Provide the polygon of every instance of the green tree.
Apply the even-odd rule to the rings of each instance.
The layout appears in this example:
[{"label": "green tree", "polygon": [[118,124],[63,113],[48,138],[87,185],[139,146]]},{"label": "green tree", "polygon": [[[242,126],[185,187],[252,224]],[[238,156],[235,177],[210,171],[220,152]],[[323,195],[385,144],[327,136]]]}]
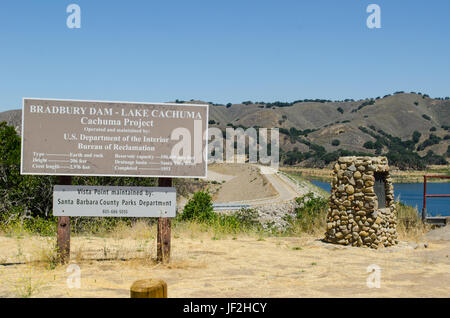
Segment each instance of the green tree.
[{"label": "green tree", "polygon": [[336,139],[332,140],[332,143],[330,143],[334,146],[339,146],[340,145],[340,141]]},{"label": "green tree", "polygon": [[415,143],[419,142],[421,135],[422,134],[418,131],[414,131],[413,134],[412,138],[413,138],[414,143]]}]

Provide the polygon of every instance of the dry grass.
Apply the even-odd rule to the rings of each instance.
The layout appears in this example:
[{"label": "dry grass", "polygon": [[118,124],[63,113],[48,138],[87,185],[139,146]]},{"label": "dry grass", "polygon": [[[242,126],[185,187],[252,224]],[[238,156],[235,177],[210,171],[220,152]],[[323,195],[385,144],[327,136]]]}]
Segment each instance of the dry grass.
[{"label": "dry grass", "polygon": [[295,175],[299,175],[299,176],[307,178],[311,178],[313,177],[320,180],[325,181],[331,181],[332,177],[332,171],[333,170],[324,168],[324,169],[307,168],[293,167],[284,167],[279,169],[281,170],[281,171]]},{"label": "dry grass", "polygon": [[424,235],[431,229],[430,225],[424,224],[421,219],[420,215],[417,209],[397,202],[397,214],[398,222],[397,229],[398,235],[400,240],[404,240],[412,242],[417,242],[423,239]]},{"label": "dry grass", "polygon": [[38,245],[33,248],[33,254],[31,258],[34,261],[39,263],[48,269],[55,269],[58,265],[58,254],[56,240],[55,238],[45,238],[45,241]]},{"label": "dry grass", "polygon": [[[165,265],[156,263],[156,226],[144,221],[139,221],[130,226],[120,223],[111,231],[101,236],[73,235],[71,242],[71,262],[81,267],[82,283],[81,289],[68,289],[66,282],[68,276],[67,267],[55,263],[55,240],[33,235],[0,237],[0,254],[4,263],[25,262],[25,265],[0,266],[0,297],[129,297],[129,288],[134,280],[148,278],[161,278],[169,284],[169,297],[401,297],[449,296],[450,291],[448,254],[449,242],[429,242],[428,249],[411,247],[408,242],[421,242],[427,229],[419,223],[404,221],[418,215],[413,208],[399,206],[399,231],[401,242],[399,246],[375,250],[331,245],[320,241],[323,236],[323,224],[312,227],[309,235],[298,227],[284,235],[252,231],[232,233],[217,227],[191,222],[173,222],[171,263]],[[367,276],[366,269],[369,264],[377,264],[383,269],[382,290],[368,289],[365,285]]]},{"label": "dry grass", "polygon": [[30,265],[27,265],[25,269],[22,274],[17,278],[13,284],[14,295],[19,298],[28,298],[33,296],[39,292],[45,284],[46,278],[43,276],[38,274],[37,269]]},{"label": "dry grass", "polygon": [[[129,288],[135,280],[147,278],[159,278],[165,280],[169,287],[169,297],[433,297],[446,297],[450,294],[449,265],[444,253],[449,247],[442,242],[430,243],[429,248],[413,249],[403,242],[397,247],[375,250],[331,245],[320,242],[321,236],[317,237],[304,234],[300,237],[261,237],[250,235],[225,236],[217,241],[211,232],[200,232],[192,238],[192,231],[199,230],[193,225],[174,229],[171,263],[164,265],[155,263],[153,258],[143,256],[122,260],[96,261],[96,256],[101,255],[104,244],[112,250],[117,242],[115,238],[73,237],[72,261],[81,267],[81,289],[68,289],[66,282],[68,277],[67,266],[58,266],[53,269],[43,268],[34,264],[0,267],[0,297],[129,297]],[[382,289],[370,289],[366,287],[367,267],[371,264],[378,264],[382,269]],[[121,241],[124,248],[138,245],[138,241],[124,237]],[[0,253],[4,253],[4,248],[13,238],[1,238]],[[82,246],[82,260],[76,259],[76,250]],[[25,253],[34,247],[25,242],[23,248]],[[153,239],[148,249],[153,250],[156,244]]]}]

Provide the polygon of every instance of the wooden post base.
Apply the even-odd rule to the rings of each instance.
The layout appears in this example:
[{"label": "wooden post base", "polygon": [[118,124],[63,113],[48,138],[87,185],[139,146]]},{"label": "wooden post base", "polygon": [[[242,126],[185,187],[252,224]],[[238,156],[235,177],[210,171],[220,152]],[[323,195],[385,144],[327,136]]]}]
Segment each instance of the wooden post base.
[{"label": "wooden post base", "polygon": [[149,279],[139,280],[133,283],[130,289],[130,298],[167,298],[167,284],[163,280]]},{"label": "wooden post base", "polygon": [[70,258],[70,217],[58,217],[57,224],[58,222],[57,233],[58,256],[61,264],[65,264],[69,262]]},{"label": "wooden post base", "polygon": [[[171,234],[171,218],[159,218],[157,228],[157,262],[164,263],[169,263],[170,261]],[[158,183],[159,187],[172,187],[172,178],[159,178]]]},{"label": "wooden post base", "polygon": [[[57,224],[57,235],[58,257],[61,264],[65,264],[69,262],[70,258],[70,234],[71,230],[70,223],[70,217],[66,216],[58,217]],[[72,176],[58,176],[58,184],[63,185],[72,185]]]}]

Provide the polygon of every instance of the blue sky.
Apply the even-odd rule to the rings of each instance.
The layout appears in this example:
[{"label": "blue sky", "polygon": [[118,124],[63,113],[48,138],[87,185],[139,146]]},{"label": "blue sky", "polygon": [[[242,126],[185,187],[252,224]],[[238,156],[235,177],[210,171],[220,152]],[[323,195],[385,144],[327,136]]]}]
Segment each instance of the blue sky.
[{"label": "blue sky", "polygon": [[[177,99],[185,100],[198,99],[220,103],[245,101],[289,101],[306,98],[337,99],[375,97],[401,90],[422,92],[434,96],[450,96],[450,0],[420,1],[366,1],[352,0],[278,1],[252,0],[108,1],[98,0],[44,1],[2,0],[0,6],[0,111],[19,108],[23,97],[140,101],[145,102],[164,102]],[[66,7],[74,2],[81,7],[81,29],[68,29]],[[381,29],[368,29],[366,7],[374,2],[381,7]]]}]

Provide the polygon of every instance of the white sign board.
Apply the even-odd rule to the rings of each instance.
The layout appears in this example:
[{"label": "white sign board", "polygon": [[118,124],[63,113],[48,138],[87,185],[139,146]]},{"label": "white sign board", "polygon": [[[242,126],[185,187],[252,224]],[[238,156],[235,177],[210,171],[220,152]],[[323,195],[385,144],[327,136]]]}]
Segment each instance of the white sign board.
[{"label": "white sign board", "polygon": [[55,185],[53,193],[53,216],[74,216],[97,217],[176,217],[176,189],[172,187],[129,187],[107,186],[84,186],[62,185]]}]

